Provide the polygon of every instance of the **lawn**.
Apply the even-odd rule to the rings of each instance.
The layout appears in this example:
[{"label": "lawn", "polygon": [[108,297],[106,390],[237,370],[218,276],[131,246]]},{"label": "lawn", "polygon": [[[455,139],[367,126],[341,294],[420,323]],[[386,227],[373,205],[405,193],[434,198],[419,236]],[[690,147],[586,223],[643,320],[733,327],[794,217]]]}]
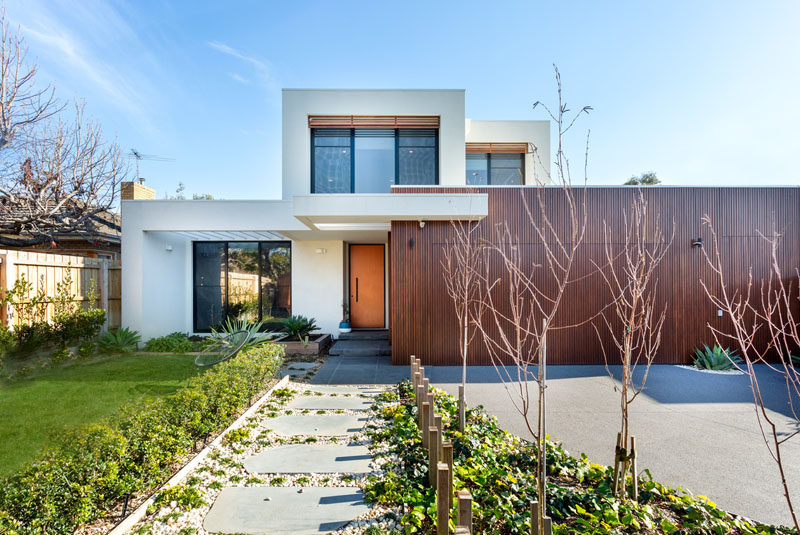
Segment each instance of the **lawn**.
[{"label": "lawn", "polygon": [[52,442],[54,434],[63,429],[97,421],[113,413],[122,405],[131,401],[168,395],[183,385],[188,378],[202,372],[193,363],[193,356],[181,355],[135,355],[114,357],[87,363],[76,363],[66,367],[47,370],[32,379],[0,384],[0,477],[15,471],[26,462],[32,460],[41,449]]}]

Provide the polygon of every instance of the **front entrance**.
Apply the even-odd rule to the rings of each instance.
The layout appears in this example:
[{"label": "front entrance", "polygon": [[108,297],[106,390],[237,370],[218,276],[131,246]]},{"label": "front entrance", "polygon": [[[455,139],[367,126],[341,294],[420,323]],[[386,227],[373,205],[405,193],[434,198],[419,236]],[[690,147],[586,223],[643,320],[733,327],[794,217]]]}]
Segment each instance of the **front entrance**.
[{"label": "front entrance", "polygon": [[356,245],[349,245],[349,266],[350,280],[349,284],[350,296],[350,320],[353,328],[385,328],[385,306],[385,245]]}]

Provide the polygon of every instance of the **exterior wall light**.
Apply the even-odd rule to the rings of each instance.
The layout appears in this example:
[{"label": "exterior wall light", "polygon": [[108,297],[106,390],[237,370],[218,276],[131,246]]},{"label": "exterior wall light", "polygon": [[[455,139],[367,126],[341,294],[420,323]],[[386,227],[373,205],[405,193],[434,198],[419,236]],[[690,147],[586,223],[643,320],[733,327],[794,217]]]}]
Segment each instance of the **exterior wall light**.
[{"label": "exterior wall light", "polygon": [[173,246],[170,244],[166,244],[165,246],[165,250],[168,252],[172,252],[173,250]]},{"label": "exterior wall light", "polygon": [[703,239],[704,238],[700,237],[692,241],[691,246],[693,248],[702,248],[703,246]]},{"label": "exterior wall light", "polygon": [[326,254],[327,250],[324,248],[318,248],[315,250],[316,254]]},{"label": "exterior wall light", "polygon": [[419,223],[420,228],[424,228],[425,224],[425,221],[420,220]]}]

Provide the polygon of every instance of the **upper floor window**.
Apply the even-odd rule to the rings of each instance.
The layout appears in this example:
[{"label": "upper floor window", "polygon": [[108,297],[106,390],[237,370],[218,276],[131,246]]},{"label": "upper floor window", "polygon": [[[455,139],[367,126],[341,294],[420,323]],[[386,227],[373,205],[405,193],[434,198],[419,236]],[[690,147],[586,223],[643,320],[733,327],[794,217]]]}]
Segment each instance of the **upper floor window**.
[{"label": "upper floor window", "polygon": [[466,185],[523,185],[525,181],[525,154],[528,150],[528,143],[486,142],[466,142]]},{"label": "upper floor window", "polygon": [[433,185],[438,183],[438,129],[428,128],[397,128],[393,129],[373,128],[312,128],[311,193],[388,193],[393,185]]}]

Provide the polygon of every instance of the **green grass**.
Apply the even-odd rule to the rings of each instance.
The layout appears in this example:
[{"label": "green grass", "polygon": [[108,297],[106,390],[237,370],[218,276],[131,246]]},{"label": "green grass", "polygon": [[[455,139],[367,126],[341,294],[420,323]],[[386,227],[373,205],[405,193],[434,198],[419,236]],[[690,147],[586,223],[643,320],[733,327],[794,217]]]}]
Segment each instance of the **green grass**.
[{"label": "green grass", "polygon": [[178,355],[131,355],[114,357],[87,363],[77,363],[61,368],[45,370],[32,379],[0,383],[0,476],[8,475],[35,457],[40,450],[51,443],[54,435],[61,430],[97,421],[112,414],[122,405],[133,400],[148,399],[168,395],[183,385],[188,378],[203,371],[193,365],[194,356]]}]

